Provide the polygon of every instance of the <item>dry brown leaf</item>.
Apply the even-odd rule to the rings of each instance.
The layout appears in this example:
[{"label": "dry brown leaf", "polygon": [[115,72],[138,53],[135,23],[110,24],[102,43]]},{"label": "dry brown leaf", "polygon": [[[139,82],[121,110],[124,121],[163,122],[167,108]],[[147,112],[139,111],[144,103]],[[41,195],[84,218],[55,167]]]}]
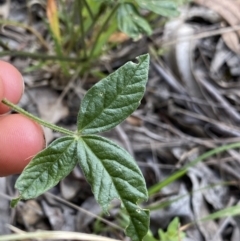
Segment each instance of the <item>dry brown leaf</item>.
[{"label": "dry brown leaf", "polygon": [[57,5],[55,0],[48,0],[47,2],[47,6],[46,11],[50,26],[51,29],[54,35],[59,42],[61,41],[60,30],[58,16],[58,12]]},{"label": "dry brown leaf", "polygon": [[129,38],[125,33],[119,32],[115,32],[117,33],[113,33],[108,40],[108,42],[113,43],[122,43],[129,39]]},{"label": "dry brown leaf", "polygon": [[[211,9],[215,11],[220,15],[222,16],[224,20],[230,24],[232,26],[236,25],[240,23],[240,16],[239,12],[240,10],[240,6],[239,2],[231,0],[210,0],[212,1],[206,0],[194,0],[194,2],[200,5],[202,5]],[[239,33],[240,35],[240,30]]]},{"label": "dry brown leaf", "polygon": [[142,126],[143,125],[143,121],[139,118],[134,116],[130,116],[126,119],[127,123],[128,123],[134,126]]},{"label": "dry brown leaf", "polygon": [[67,116],[69,112],[68,106],[64,105],[62,101],[57,101],[59,100],[59,96],[57,92],[52,89],[48,87],[39,87],[37,88],[33,88],[28,91],[29,95],[34,100],[36,100],[36,104],[41,118],[51,123],[56,123]]},{"label": "dry brown leaf", "polygon": [[[210,213],[209,209],[205,200],[203,196],[202,192],[193,192],[192,199],[192,206],[194,214],[195,219],[198,220],[209,215]],[[218,235],[216,238],[215,235],[218,229],[218,227],[215,221],[214,220],[210,220],[206,222],[201,222],[197,223],[198,227],[205,239],[203,240],[213,240],[213,238],[215,238],[214,240],[218,241],[222,241],[222,238]],[[190,178],[192,185],[193,190],[199,190],[203,188],[200,183],[198,175],[199,173],[196,167],[195,167],[189,171],[188,176]]]},{"label": "dry brown leaf", "polygon": [[41,218],[42,220],[42,214],[41,216],[42,210],[39,204],[34,200],[28,200],[20,211],[25,224],[31,226],[35,225]]},{"label": "dry brown leaf", "polygon": [[[240,9],[240,3],[239,1],[231,0],[210,0],[212,1],[206,0],[194,0],[194,2],[200,5],[202,5],[215,11],[230,25],[233,27],[240,24],[240,13],[239,15]],[[233,51],[238,54],[240,53],[239,48],[240,48],[239,43],[240,31],[236,31],[238,32],[234,32],[222,34],[223,39],[227,46]]]},{"label": "dry brown leaf", "polygon": [[79,180],[74,179],[70,174],[69,176],[64,179],[60,182],[61,193],[64,199],[69,200],[73,199],[77,194],[81,187]]},{"label": "dry brown leaf", "polygon": [[10,0],[7,0],[5,3],[1,4],[0,9],[0,18],[6,19],[8,17],[10,8]]},{"label": "dry brown leaf", "polygon": [[226,33],[222,34],[222,37],[225,43],[228,47],[230,49],[234,52],[238,54],[240,54],[239,38],[238,37],[236,33],[234,32],[228,32],[230,33]]},{"label": "dry brown leaf", "polygon": [[54,206],[43,200],[41,203],[45,214],[48,219],[49,223],[50,223],[53,230],[61,230],[64,224],[64,220],[62,212],[62,209],[59,207]]}]

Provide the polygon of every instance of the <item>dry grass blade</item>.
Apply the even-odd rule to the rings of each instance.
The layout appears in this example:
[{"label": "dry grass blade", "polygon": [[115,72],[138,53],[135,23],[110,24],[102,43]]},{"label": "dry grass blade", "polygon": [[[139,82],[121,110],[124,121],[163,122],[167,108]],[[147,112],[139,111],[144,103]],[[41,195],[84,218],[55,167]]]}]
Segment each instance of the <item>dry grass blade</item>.
[{"label": "dry grass blade", "polygon": [[[111,227],[119,230],[124,231],[121,227],[117,225],[112,222],[108,221],[108,220],[103,218],[80,207],[62,198],[52,194],[50,192],[46,192],[45,195],[58,201],[68,206],[86,214],[95,218]],[[12,198],[12,197],[1,192],[0,193],[0,197],[3,197],[4,199],[11,200]],[[22,202],[21,202],[19,203],[24,203]],[[27,208],[32,208],[30,207],[29,207]],[[0,240],[1,241],[1,238]]]},{"label": "dry grass blade", "polygon": [[[202,5],[211,9],[215,11],[224,18],[225,21],[232,26],[233,26],[240,23],[240,17],[239,13],[240,9],[240,5],[239,2],[235,1],[225,0],[214,0],[210,1],[202,0],[195,0],[195,3]],[[239,54],[240,53],[239,44],[240,31],[236,32],[238,33],[233,32],[226,34],[226,33],[222,35],[224,41],[229,48],[233,51]]]},{"label": "dry grass blade", "polygon": [[171,39],[166,40],[168,41],[161,42],[161,46],[164,47],[166,47],[177,44],[177,43],[182,42],[196,40],[210,37],[215,36],[222,34],[229,34],[235,31],[239,31],[240,29],[240,25],[233,25],[235,26],[228,27],[224,27],[214,30],[209,31],[204,31],[197,33],[193,35],[187,35],[183,36],[176,40],[176,39],[171,40]]},{"label": "dry grass blade", "polygon": [[49,21],[50,27],[55,37],[59,43],[61,42],[60,29],[59,25],[58,14],[57,5],[55,0],[48,0],[47,3],[47,7],[46,12],[47,10],[47,16]]},{"label": "dry grass blade", "polygon": [[40,34],[33,28],[24,24],[13,21],[8,20],[0,19],[0,24],[2,24],[4,26],[10,25],[11,26],[19,27],[31,32],[34,36],[35,35],[43,47],[47,50],[49,49],[49,48],[48,44]]},{"label": "dry grass blade", "polygon": [[119,226],[99,216],[94,214],[95,213],[90,213],[90,212],[72,203],[71,203],[64,199],[52,194],[49,192],[48,192],[44,194],[52,198],[69,206],[75,209],[85,213],[88,215],[92,216],[97,219],[110,226],[119,230],[123,230],[122,231],[124,230]]},{"label": "dry grass blade", "polygon": [[[210,8],[215,11],[220,15],[232,26],[240,23],[240,17],[239,13],[240,9],[240,5],[237,1],[225,0],[213,0],[209,1],[203,0],[194,0],[194,2],[200,5]],[[240,35],[240,32],[237,33]]]},{"label": "dry grass blade", "polygon": [[47,240],[45,239],[57,240],[61,239],[61,240],[65,239],[66,240],[76,240],[95,241],[118,241],[120,240],[112,239],[108,238],[90,234],[81,233],[62,231],[38,231],[40,232],[27,233],[19,234],[5,235],[0,237],[0,241],[22,240],[29,239],[36,239]]}]

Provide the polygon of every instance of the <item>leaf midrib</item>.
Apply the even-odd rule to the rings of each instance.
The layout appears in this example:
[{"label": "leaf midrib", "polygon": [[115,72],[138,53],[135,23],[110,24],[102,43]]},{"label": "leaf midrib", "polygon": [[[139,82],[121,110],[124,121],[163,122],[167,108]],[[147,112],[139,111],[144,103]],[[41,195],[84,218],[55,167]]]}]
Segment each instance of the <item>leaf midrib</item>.
[{"label": "leaf midrib", "polygon": [[[84,143],[86,149],[88,149],[98,161],[99,159],[101,163],[104,168],[104,171],[105,169],[111,179],[115,189],[118,195],[119,196],[115,198],[117,198],[121,197],[120,199],[122,202],[125,198],[122,197],[119,193],[118,189],[116,187],[115,181],[114,179],[118,178],[126,182],[128,181],[126,180],[125,180],[122,178],[118,176],[116,177],[112,177],[105,166],[102,160],[93,152],[91,148],[84,140],[85,139],[82,139]],[[139,192],[140,192],[136,187],[129,183],[129,185],[130,185]],[[121,164],[123,167],[125,166]],[[139,199],[141,199],[140,196]],[[130,202],[133,203],[135,202]],[[115,161],[114,159],[113,161]],[[129,199],[128,201],[130,201]]]},{"label": "leaf midrib", "polygon": [[[120,95],[121,95],[125,88],[124,87],[120,93],[118,93],[118,94],[109,105],[108,105],[104,108],[102,110],[98,116],[102,115],[102,114],[106,108],[107,109]],[[83,129],[79,130],[80,133],[84,131],[91,123],[95,121],[97,117],[95,118],[86,125]],[[139,71],[139,67],[145,62],[143,60],[141,63],[137,64],[137,68],[135,69],[133,74],[132,75],[133,77],[138,69]],[[127,84],[126,87],[126,89],[129,84],[128,83],[131,81],[129,80]],[[87,110],[89,103],[89,101],[88,104],[86,108]],[[111,76],[110,74],[109,78]]]},{"label": "leaf midrib", "polygon": [[[38,175],[37,176],[37,177],[33,179],[29,178],[28,179],[34,180],[31,184],[31,185],[27,186],[29,187],[25,189],[23,193],[21,193],[22,197],[24,193],[28,191],[37,180],[38,179],[39,179],[41,175],[47,171],[48,171],[49,167],[49,165],[46,171],[46,169],[44,166],[44,171],[43,171]],[[69,147],[75,142],[74,138],[71,142],[59,156],[57,160],[59,160],[66,150],[70,148]],[[54,162],[52,162],[52,164],[56,163],[56,161]]]}]

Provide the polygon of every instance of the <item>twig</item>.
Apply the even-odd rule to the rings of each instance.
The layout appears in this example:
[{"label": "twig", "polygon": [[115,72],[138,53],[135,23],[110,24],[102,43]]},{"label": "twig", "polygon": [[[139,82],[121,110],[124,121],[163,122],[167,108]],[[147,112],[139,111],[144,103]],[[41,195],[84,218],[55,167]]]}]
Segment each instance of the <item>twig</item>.
[{"label": "twig", "polygon": [[221,28],[216,30],[207,31],[201,32],[197,34],[191,35],[182,36],[182,37],[176,40],[166,40],[162,41],[161,46],[162,47],[167,47],[179,43],[177,42],[182,42],[194,40],[210,37],[223,34],[226,33],[237,31],[239,31],[240,29],[240,25],[233,25],[235,26]]}]

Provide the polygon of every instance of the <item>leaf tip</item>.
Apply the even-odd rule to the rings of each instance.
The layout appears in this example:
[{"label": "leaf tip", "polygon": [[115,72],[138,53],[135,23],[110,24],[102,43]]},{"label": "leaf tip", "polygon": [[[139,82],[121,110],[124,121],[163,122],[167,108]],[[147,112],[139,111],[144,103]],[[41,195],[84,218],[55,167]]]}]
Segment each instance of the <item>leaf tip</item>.
[{"label": "leaf tip", "polygon": [[[139,206],[136,206],[136,208],[134,211],[132,222],[129,222],[129,223],[125,229],[126,234],[134,241],[142,241],[143,239],[147,234],[149,230],[150,222],[150,211],[147,209],[143,209]],[[133,221],[134,219],[134,223]]]},{"label": "leaf tip", "polygon": [[20,196],[16,198],[11,200],[10,204],[11,208],[15,208],[16,207],[18,203],[22,198],[21,196]]},{"label": "leaf tip", "polygon": [[149,53],[148,53],[141,55],[135,58],[140,62],[146,61],[149,62],[150,61],[150,57]]}]

